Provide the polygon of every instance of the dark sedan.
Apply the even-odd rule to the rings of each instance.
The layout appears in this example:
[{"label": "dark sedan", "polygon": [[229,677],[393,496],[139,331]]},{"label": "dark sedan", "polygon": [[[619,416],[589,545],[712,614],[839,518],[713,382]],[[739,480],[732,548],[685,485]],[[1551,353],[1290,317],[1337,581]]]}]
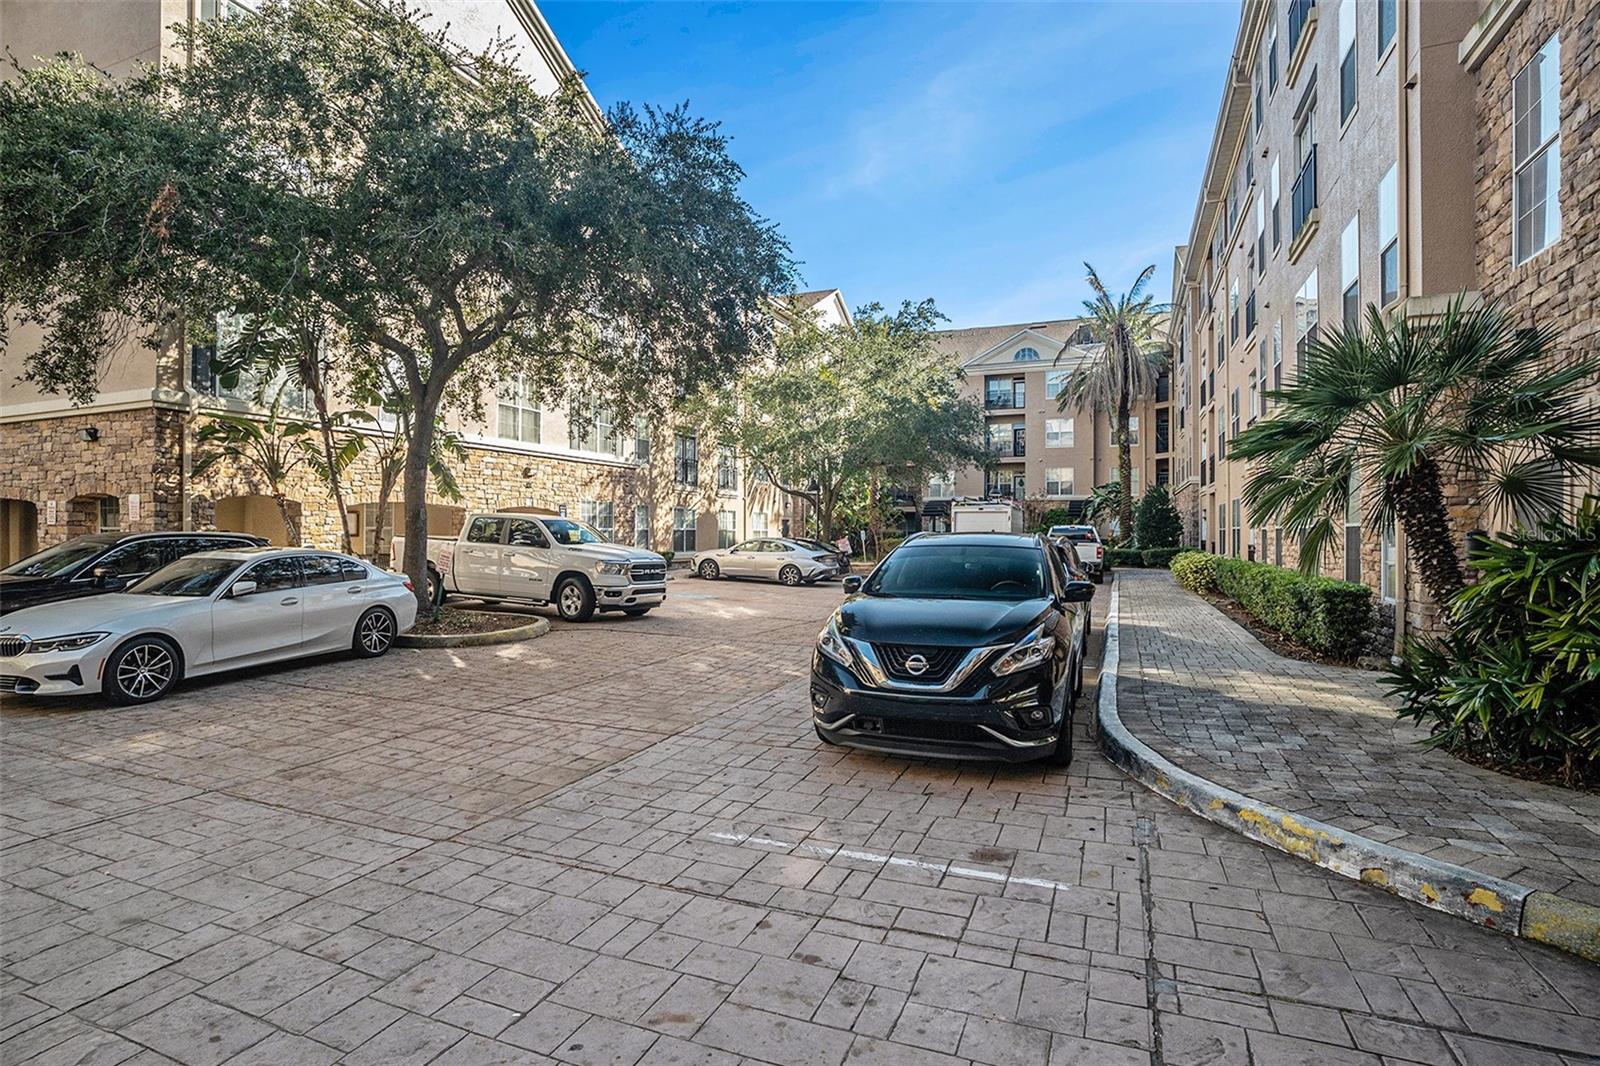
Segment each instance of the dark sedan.
[{"label": "dark sedan", "polygon": [[0,614],[42,604],[118,591],[175,560],[196,552],[265,545],[265,539],[245,534],[190,532],[150,533],[122,533],[111,532],[84,535],[44,549],[0,570]]},{"label": "dark sedan", "polygon": [[1046,757],[1059,765],[1071,761],[1071,714],[1082,687],[1093,584],[1067,568],[1062,554],[1042,537],[1005,534],[923,534],[897,547],[866,579],[846,578],[848,597],[821,632],[813,659],[810,689],[814,726],[824,742],[905,755],[1021,761]]}]

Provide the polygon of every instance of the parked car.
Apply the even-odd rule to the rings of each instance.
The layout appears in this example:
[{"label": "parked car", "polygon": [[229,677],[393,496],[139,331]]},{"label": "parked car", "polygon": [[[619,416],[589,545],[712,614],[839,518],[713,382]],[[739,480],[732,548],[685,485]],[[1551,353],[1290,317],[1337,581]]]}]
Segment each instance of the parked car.
[{"label": "parked car", "polygon": [[42,604],[118,591],[177,559],[200,551],[264,545],[266,540],[243,533],[169,532],[163,533],[99,533],[80,536],[38,551],[0,570],[0,615]]},{"label": "parked car", "polygon": [[1057,525],[1050,527],[1048,534],[1052,539],[1072,545],[1084,570],[1097,583],[1102,583],[1104,575],[1104,546],[1095,527],[1091,525]]},{"label": "parked car", "polygon": [[790,586],[813,583],[848,571],[848,563],[840,564],[837,549],[821,549],[810,547],[788,538],[753,538],[726,548],[695,553],[691,564],[700,577],[707,579],[723,577],[754,578],[777,581]]},{"label": "parked car", "polygon": [[851,556],[849,551],[841,550],[837,546],[815,539],[799,537],[781,538],[791,541],[803,547],[819,553],[824,557],[831,558],[837,567],[839,577],[851,572]]},{"label": "parked car", "polygon": [[409,580],[347,555],[296,548],[247,547],[191,554],[169,564],[119,593],[22,609],[0,622],[0,692],[41,695],[99,692],[121,704],[147,703],[166,695],[180,680],[296,657],[346,650],[358,657],[380,657],[415,620],[416,602]]},{"label": "parked car", "polygon": [[1049,540],[1036,535],[927,533],[902,543],[865,578],[845,578],[847,598],[821,631],[813,657],[810,690],[814,728],[824,742],[904,755],[1020,761],[1043,758],[1065,765],[1072,755],[1072,713],[1083,683],[1093,583],[1069,575]]},{"label": "parked car", "polygon": [[[508,600],[538,604],[553,603],[565,621],[587,622],[596,611],[619,611],[630,616],[642,616],[666,600],[666,558],[654,552],[608,542],[587,525],[567,518],[516,513],[469,513],[456,538],[428,538],[430,593],[437,604],[453,593],[495,602]],[[393,538],[391,559],[403,559],[404,537]]]}]

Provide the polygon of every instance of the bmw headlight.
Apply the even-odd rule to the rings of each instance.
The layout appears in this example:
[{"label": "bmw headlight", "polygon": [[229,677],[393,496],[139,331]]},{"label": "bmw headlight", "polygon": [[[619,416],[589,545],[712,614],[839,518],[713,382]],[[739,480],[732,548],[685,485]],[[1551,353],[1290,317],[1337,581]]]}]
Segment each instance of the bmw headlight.
[{"label": "bmw headlight", "polygon": [[854,665],[852,652],[838,628],[836,617],[831,619],[818,635],[817,648],[820,653],[848,669]]},{"label": "bmw headlight", "polygon": [[29,641],[28,653],[53,653],[80,650],[91,646],[107,636],[106,632],[87,632]]},{"label": "bmw headlight", "polygon": [[627,573],[629,564],[625,562],[620,562],[600,561],[595,564],[595,571],[600,574],[617,575],[622,575]]},{"label": "bmw headlight", "polygon": [[1006,676],[1042,663],[1052,656],[1056,638],[1045,633],[1042,625],[1029,633],[1007,650],[990,668],[996,676]]}]

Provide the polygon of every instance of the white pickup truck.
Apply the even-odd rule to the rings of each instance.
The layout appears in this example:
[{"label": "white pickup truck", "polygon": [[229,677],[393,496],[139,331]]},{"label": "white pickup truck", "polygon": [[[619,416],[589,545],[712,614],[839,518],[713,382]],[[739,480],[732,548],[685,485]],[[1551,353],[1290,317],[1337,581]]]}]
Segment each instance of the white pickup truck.
[{"label": "white pickup truck", "polygon": [[1056,540],[1063,540],[1071,543],[1084,570],[1089,573],[1096,583],[1102,583],[1104,575],[1104,548],[1096,528],[1091,525],[1056,525],[1049,528],[1048,536]]},{"label": "white pickup truck", "polygon": [[[469,513],[457,538],[428,538],[429,590],[436,604],[452,593],[493,602],[506,600],[555,605],[564,621],[587,622],[596,611],[618,611],[631,616],[644,615],[667,597],[665,557],[650,551],[607,542],[585,524],[563,517],[517,513]],[[394,537],[390,558],[403,559],[404,537]]]}]

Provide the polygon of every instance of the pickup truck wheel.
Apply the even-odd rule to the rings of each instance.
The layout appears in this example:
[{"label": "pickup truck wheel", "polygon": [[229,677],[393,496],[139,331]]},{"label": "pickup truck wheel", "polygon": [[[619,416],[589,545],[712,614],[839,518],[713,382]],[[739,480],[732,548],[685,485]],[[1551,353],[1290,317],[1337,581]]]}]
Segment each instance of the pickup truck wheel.
[{"label": "pickup truck wheel", "polygon": [[795,587],[801,583],[802,577],[799,568],[792,565],[786,565],[780,571],[778,575],[780,581],[787,586]]},{"label": "pickup truck wheel", "polygon": [[719,566],[714,560],[706,559],[699,565],[698,572],[700,577],[707,580],[714,580],[718,578],[720,574]]},{"label": "pickup truck wheel", "polygon": [[595,597],[593,591],[585,581],[576,577],[568,577],[561,582],[556,589],[555,600],[559,615],[563,620],[571,622],[587,622],[593,616],[595,609]]}]

